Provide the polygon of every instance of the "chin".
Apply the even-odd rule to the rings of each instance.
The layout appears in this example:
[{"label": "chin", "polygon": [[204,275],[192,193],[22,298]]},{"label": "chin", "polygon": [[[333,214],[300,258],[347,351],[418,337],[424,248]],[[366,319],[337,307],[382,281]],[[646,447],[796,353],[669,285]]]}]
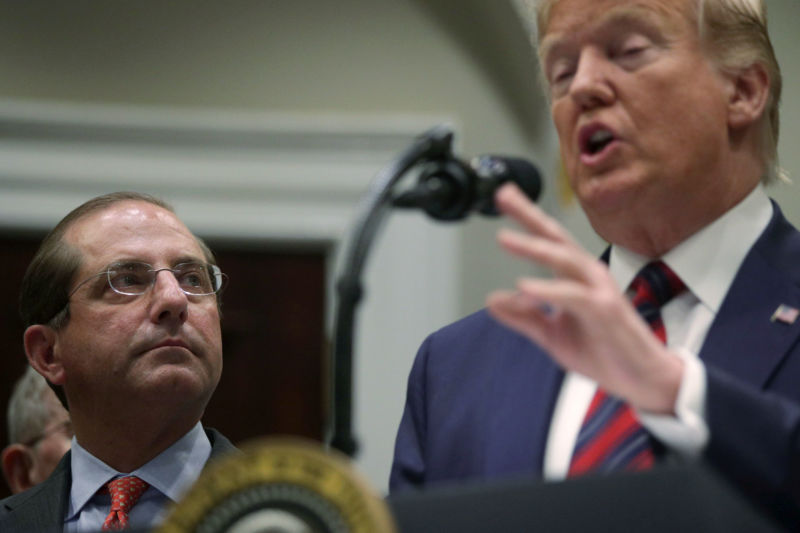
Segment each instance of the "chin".
[{"label": "chin", "polygon": [[593,212],[606,214],[618,212],[630,208],[639,197],[643,187],[641,177],[629,174],[615,173],[589,177],[578,181],[574,186],[577,198],[587,215]]},{"label": "chin", "polygon": [[148,381],[151,389],[155,389],[161,397],[176,395],[187,398],[202,397],[211,386],[211,380],[207,373],[193,365],[177,364],[164,364],[150,374]]}]

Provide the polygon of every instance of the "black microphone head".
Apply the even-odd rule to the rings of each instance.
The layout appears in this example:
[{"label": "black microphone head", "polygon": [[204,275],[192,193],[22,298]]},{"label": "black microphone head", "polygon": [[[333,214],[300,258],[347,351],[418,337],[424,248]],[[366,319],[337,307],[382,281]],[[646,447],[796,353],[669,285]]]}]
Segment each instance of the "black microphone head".
[{"label": "black microphone head", "polygon": [[504,159],[509,169],[509,180],[517,184],[520,188],[530,199],[534,203],[538,200],[542,190],[542,180],[539,171],[530,161],[520,158],[509,157]]},{"label": "black microphone head", "polygon": [[515,157],[484,155],[473,159],[471,166],[482,179],[478,187],[478,201],[475,207],[482,215],[497,216],[499,212],[494,205],[494,194],[499,187],[505,183],[510,181],[516,184],[532,202],[536,202],[541,194],[542,186],[542,181],[539,171],[532,163],[525,159]]},{"label": "black microphone head", "polygon": [[393,206],[403,208],[420,207],[431,217],[440,221],[454,221],[462,219],[468,215],[474,204],[476,178],[471,168],[463,162],[451,157],[427,162],[421,170],[417,185],[413,188],[395,197],[392,202]]},{"label": "black microphone head", "polygon": [[451,156],[430,160],[423,166],[416,186],[392,198],[392,206],[403,208],[422,208],[430,217],[442,221],[454,221],[464,219],[474,210],[488,216],[500,215],[494,204],[494,194],[501,185],[510,181],[516,183],[531,200],[535,202],[541,193],[542,183],[539,172],[533,164],[523,158],[485,155],[473,159],[469,165]]}]

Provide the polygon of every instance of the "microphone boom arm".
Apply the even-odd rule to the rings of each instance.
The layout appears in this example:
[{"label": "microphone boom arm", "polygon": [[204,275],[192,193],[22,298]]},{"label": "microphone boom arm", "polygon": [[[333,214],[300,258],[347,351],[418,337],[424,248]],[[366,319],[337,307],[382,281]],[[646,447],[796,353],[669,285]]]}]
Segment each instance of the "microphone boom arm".
[{"label": "microphone boom arm", "polygon": [[361,276],[371,244],[389,209],[394,186],[409,170],[421,161],[445,157],[450,154],[453,134],[447,127],[439,126],[423,134],[399,156],[385,167],[376,175],[360,205],[344,260],[343,272],[337,281],[336,287],[338,298],[334,322],[333,385],[333,419],[329,445],[353,458],[359,445],[352,433],[352,422],[353,348],[356,308],[363,295]]},{"label": "microphone boom arm", "polygon": [[[334,321],[332,422],[329,426],[329,442],[332,447],[352,457],[358,448],[352,433],[351,422],[352,415],[353,347],[356,308],[363,295],[361,276],[370,247],[390,207],[421,207],[433,218],[444,221],[453,221],[465,218],[471,210],[490,216],[498,215],[493,200],[495,189],[507,181],[515,182],[534,201],[538,198],[541,188],[540,175],[533,165],[522,159],[505,157],[486,156],[474,159],[470,165],[459,161],[452,154],[453,132],[445,126],[438,126],[423,134],[397,158],[391,162],[376,175],[360,204],[344,259],[342,275],[338,278],[336,288],[338,296]],[[425,163],[417,187],[394,198],[394,187],[409,170],[419,163]]]}]

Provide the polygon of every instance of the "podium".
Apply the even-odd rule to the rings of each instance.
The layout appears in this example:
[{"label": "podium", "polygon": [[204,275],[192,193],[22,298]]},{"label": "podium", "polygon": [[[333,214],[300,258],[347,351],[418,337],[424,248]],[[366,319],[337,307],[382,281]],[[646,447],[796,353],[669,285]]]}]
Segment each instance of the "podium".
[{"label": "podium", "polygon": [[[757,503],[710,470],[696,466],[664,467],[641,473],[580,478],[562,482],[547,483],[522,480],[452,485],[395,494],[385,499],[396,525],[396,533],[633,533],[778,533],[800,530],[800,512],[795,504],[782,508]],[[342,524],[330,526],[306,520],[307,527],[287,527],[263,516],[258,524],[241,521],[234,526],[207,523],[202,527],[178,528],[181,533],[204,531],[216,533],[332,533],[362,531],[370,533],[385,533],[393,528],[374,527],[366,529]],[[308,508],[289,507],[275,499],[256,500],[240,518],[276,508],[299,517],[308,517]],[[198,500],[184,502],[188,510],[197,505],[214,514],[227,505],[206,505],[201,501],[210,495],[206,491]],[[382,501],[368,490],[363,494],[377,503]],[[31,533],[42,533],[41,529],[26,529]],[[140,530],[132,533],[153,533]]]},{"label": "podium", "polygon": [[588,477],[560,482],[545,483],[519,480],[494,483],[444,486],[423,490],[401,492],[386,498],[401,533],[484,533],[488,532],[521,533],[539,532],[554,533],[569,532],[618,533],[636,532],[661,533],[690,532],[715,533],[768,533],[800,530],[796,509],[774,508],[756,503],[710,470],[696,466],[664,467],[641,473]]}]

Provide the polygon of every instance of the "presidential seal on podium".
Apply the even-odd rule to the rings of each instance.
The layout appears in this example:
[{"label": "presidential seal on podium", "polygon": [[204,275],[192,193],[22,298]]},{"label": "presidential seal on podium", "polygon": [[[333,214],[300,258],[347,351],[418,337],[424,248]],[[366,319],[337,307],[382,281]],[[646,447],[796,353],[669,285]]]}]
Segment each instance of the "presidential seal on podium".
[{"label": "presidential seal on podium", "polygon": [[294,438],[267,438],[248,442],[241,447],[241,452],[220,459],[209,465],[193,487],[173,508],[157,533],[394,533],[396,529],[386,504],[354,469],[345,455],[335,451],[326,451],[317,443]]}]

